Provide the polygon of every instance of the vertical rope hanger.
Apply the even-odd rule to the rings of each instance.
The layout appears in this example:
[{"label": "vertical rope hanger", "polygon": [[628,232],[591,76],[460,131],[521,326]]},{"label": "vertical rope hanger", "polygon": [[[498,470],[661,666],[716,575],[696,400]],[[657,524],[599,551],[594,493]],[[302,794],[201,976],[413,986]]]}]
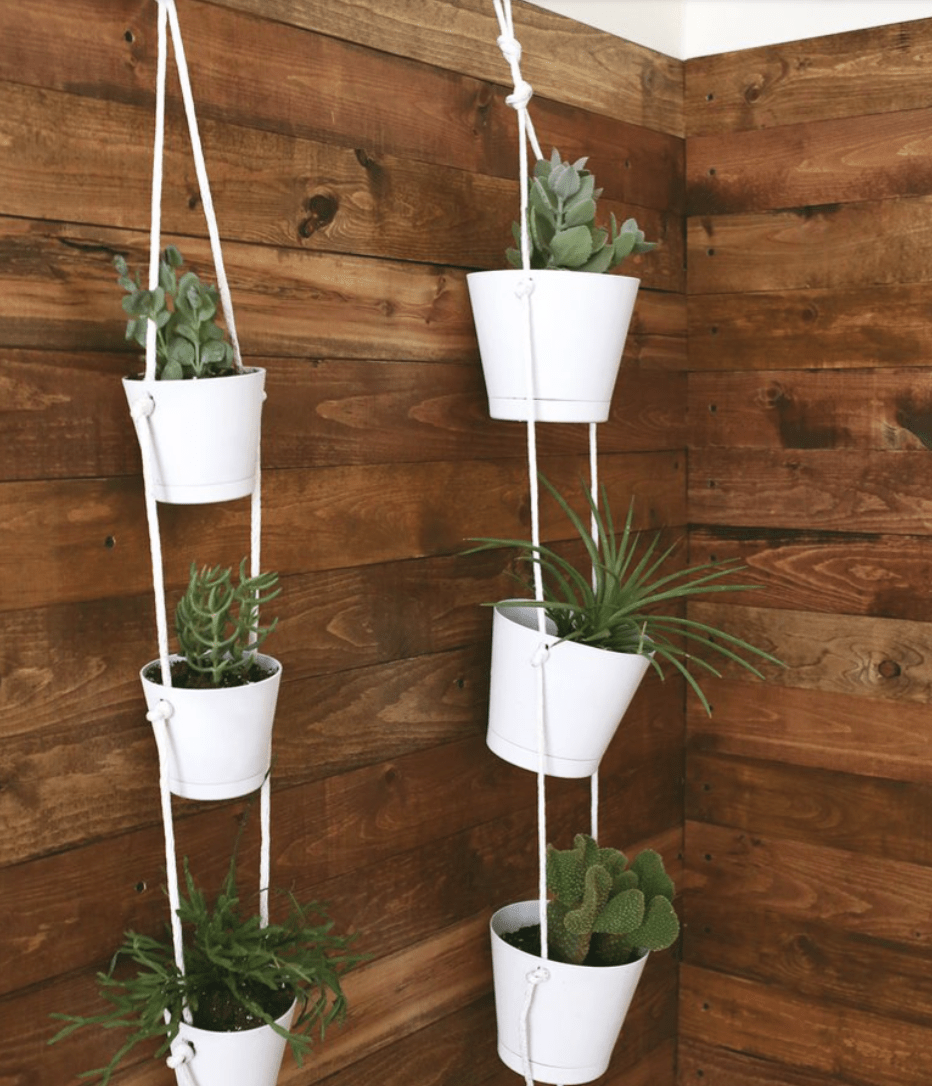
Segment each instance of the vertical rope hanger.
[{"label": "vertical rope hanger", "polygon": [[[157,36],[158,42],[156,100],[150,223],[148,283],[150,291],[159,285],[159,269],[167,64],[167,23],[171,28],[172,40],[198,180],[208,230],[223,314],[233,350],[235,370],[243,372],[242,359],[206,168],[197,122],[175,0],[158,0]],[[149,421],[156,403],[150,394],[135,401],[131,413],[140,446],[153,578],[158,646],[162,686],[166,691],[172,688],[168,643],[168,628],[158,511],[153,489],[155,456]],[[160,801],[165,843],[166,869],[174,959],[180,974],[185,972],[182,930],[179,916],[180,898],[168,768],[168,721],[173,713],[170,702],[163,699],[146,717],[152,724],[158,752]],[[267,927],[270,859],[270,774],[262,783],[260,808],[261,838],[259,873],[260,924]],[[261,512],[261,470],[259,455],[251,500],[250,562],[252,576],[257,576],[260,569]],[[194,1055],[192,1047],[178,1035],[173,1041],[167,1063],[175,1072],[181,1086],[195,1086],[188,1063]],[[145,380],[154,381],[156,371],[156,325],[150,320],[147,327]],[[182,1005],[183,1021],[191,1024],[190,1007]],[[164,1010],[166,1023],[171,1019],[168,1010]]]}]

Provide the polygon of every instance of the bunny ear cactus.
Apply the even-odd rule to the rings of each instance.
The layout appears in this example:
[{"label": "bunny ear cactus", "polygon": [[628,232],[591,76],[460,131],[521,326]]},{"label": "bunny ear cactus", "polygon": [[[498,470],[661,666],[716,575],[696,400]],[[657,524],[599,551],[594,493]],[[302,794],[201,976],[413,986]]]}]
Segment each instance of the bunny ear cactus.
[{"label": "bunny ear cactus", "polygon": [[[537,160],[529,190],[528,225],[531,248],[531,268],[575,270],[598,273],[609,271],[633,253],[644,253],[656,248],[656,243],[646,242],[635,220],[629,217],[619,228],[613,213],[610,218],[610,230],[595,225],[597,201],[603,189],[596,189],[594,176],[585,168],[587,157],[572,163],[563,161],[558,150],[554,148],[550,160]],[[521,268],[520,225],[514,222],[512,229],[517,248],[507,250],[506,257],[514,267]]]},{"label": "bunny ear cactus", "polygon": [[661,856],[653,850],[643,850],[629,866],[626,857],[615,849],[599,847],[592,837],[578,833],[572,849],[561,851],[549,845],[547,860],[547,882],[554,896],[548,906],[549,952],[554,959],[572,964],[615,965],[628,963],[640,949],[660,950],[672,945],[679,932],[679,925],[672,903],[674,884],[664,870]]}]

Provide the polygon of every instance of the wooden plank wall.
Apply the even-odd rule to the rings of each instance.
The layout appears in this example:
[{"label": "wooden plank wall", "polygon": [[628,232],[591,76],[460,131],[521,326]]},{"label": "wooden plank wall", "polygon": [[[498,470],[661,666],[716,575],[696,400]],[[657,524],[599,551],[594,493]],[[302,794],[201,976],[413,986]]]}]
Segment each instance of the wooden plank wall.
[{"label": "wooden plank wall", "polygon": [[689,504],[693,558],[742,556],[766,588],[702,615],[728,616],[787,662],[764,690],[730,676],[713,690],[714,719],[689,714],[686,803],[687,924],[681,972],[680,1086],[925,1086],[932,1078],[932,719],[932,627],[928,624],[932,525],[929,224],[932,205],[932,113],[928,106],[932,20],[689,61],[686,66],[690,453]]},{"label": "wooden plank wall", "polygon": [[[501,763],[484,748],[490,617],[480,604],[506,592],[506,556],[460,557],[468,536],[528,533],[524,427],[488,420],[464,278],[469,269],[501,266],[518,200],[516,130],[491,1],[177,0],[246,360],[269,369],[264,441],[264,565],[282,572],[281,625],[269,647],[285,665],[275,736],[272,867],[275,883],[325,900],[373,960],[348,980],[351,1019],[300,1072],[286,1059],[282,1083],[476,1086],[517,1081],[496,1056],[486,924],[493,909],[536,888],[534,776]],[[88,1031],[50,1050],[50,1011],[91,1011],[95,969],[105,965],[127,926],[156,931],[166,919],[154,750],[136,672],[156,651],[139,459],[118,378],[139,365],[125,341],[112,255],[143,264],[147,246],[155,45],[153,0],[0,0],[0,598],[5,630],[0,642],[0,911],[0,1081],[7,1086],[64,1086],[108,1057],[111,1040]],[[686,327],[681,64],[519,2],[515,6],[539,136],[572,157],[589,152],[610,209],[633,212],[663,247],[635,265],[644,280],[612,421],[601,429],[602,475],[618,503],[638,494],[641,523],[686,524]],[[682,832],[683,688],[648,682],[603,773],[603,839],[623,847],[653,842],[676,870]],[[618,1086],[673,1086],[676,958],[652,961],[608,1081]],[[191,562],[236,561],[248,546],[248,502],[204,508],[161,508],[171,606]],[[200,201],[172,75],[163,227],[197,269],[211,276]],[[179,847],[206,886],[218,884],[243,804],[175,803]],[[584,426],[541,434],[542,468],[563,487],[587,472]],[[576,781],[551,787],[552,838],[564,845],[588,823],[588,788]],[[115,1080],[121,1086],[167,1085],[171,1073],[141,1051]],[[258,849],[253,826],[243,849],[247,872]],[[547,509],[544,535],[556,539],[565,529]]]}]

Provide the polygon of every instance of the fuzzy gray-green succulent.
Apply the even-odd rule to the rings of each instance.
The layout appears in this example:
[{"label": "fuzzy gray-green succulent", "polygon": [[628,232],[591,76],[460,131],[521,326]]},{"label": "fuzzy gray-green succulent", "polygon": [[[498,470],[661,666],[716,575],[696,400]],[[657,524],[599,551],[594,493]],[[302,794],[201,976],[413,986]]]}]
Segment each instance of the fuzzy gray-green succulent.
[{"label": "fuzzy gray-green succulent", "polygon": [[611,848],[600,848],[592,837],[577,833],[572,849],[562,851],[548,845],[547,864],[547,883],[554,896],[548,906],[548,948],[552,959],[573,964],[618,965],[631,961],[643,950],[661,950],[670,946],[679,934],[679,923],[672,904],[674,885],[664,869],[662,858],[653,850],[645,849],[629,864],[623,853]]},{"label": "fuzzy gray-green succulent", "polygon": [[[530,264],[535,269],[551,268],[602,273],[616,266],[633,253],[644,253],[656,248],[656,243],[646,241],[634,218],[626,219],[619,228],[613,213],[610,217],[609,230],[595,225],[597,201],[603,189],[596,189],[594,175],[584,168],[588,158],[581,158],[572,163],[563,161],[558,150],[554,147],[550,160],[541,159],[536,162],[529,188],[528,224],[531,249]],[[512,229],[517,248],[507,249],[506,257],[513,266],[520,268],[522,264],[520,249],[520,225],[514,222]]]}]

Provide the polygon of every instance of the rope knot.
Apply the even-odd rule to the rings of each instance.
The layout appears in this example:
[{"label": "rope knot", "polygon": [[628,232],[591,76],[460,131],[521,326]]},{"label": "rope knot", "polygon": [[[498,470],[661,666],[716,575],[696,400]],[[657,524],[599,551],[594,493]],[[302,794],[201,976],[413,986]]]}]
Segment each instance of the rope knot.
[{"label": "rope knot", "polygon": [[529,985],[535,986],[550,979],[550,972],[544,966],[538,966],[526,975],[526,979]]},{"label": "rope knot", "polygon": [[194,1058],[195,1052],[193,1046],[187,1041],[177,1036],[171,1045],[171,1053],[166,1059],[166,1064],[170,1069],[175,1070],[183,1065],[188,1063]]},{"label": "rope knot", "polygon": [[519,78],[515,83],[514,92],[505,98],[506,104],[517,110],[525,109],[533,96],[533,87],[526,81]]},{"label": "rope knot", "polygon": [[149,393],[144,396],[140,397],[133,402],[131,409],[131,417],[136,421],[152,415],[155,409],[155,403],[154,399]]},{"label": "rope knot", "polygon": [[541,642],[531,658],[531,665],[536,668],[542,667],[548,661],[550,654],[550,646],[545,642]]},{"label": "rope knot", "polygon": [[510,65],[512,64],[516,65],[520,62],[522,54],[522,48],[520,43],[514,36],[502,33],[496,40],[499,47],[503,55]]},{"label": "rope knot", "polygon": [[529,277],[520,280],[516,285],[514,291],[517,298],[522,299],[528,297],[533,293],[535,285],[533,280]]},{"label": "rope knot", "polygon": [[146,718],[150,723],[154,723],[159,720],[166,721],[173,715],[173,706],[168,702],[160,699],[155,708],[146,714]]}]

